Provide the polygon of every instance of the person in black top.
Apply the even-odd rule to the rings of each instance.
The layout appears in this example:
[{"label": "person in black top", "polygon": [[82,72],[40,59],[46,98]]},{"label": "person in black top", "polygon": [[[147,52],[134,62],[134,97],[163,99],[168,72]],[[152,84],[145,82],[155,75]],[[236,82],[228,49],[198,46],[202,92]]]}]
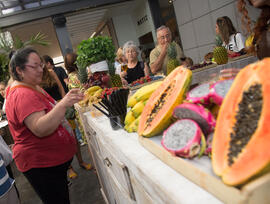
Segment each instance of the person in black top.
[{"label": "person in black top", "polygon": [[63,87],[58,77],[54,71],[55,70],[49,69],[45,66],[43,70],[43,75],[41,84],[40,84],[43,89],[55,100],[58,101],[62,99],[65,96],[66,92],[65,92]]},{"label": "person in black top", "polygon": [[45,64],[48,69],[48,70],[53,69],[54,71],[58,77],[64,89],[65,93],[69,92],[68,91],[68,88],[66,84],[68,83],[68,76],[65,70],[61,67],[55,67],[54,63],[51,57],[47,55],[44,55],[43,58]]},{"label": "person in black top", "polygon": [[136,80],[142,78],[140,77],[148,76],[149,74],[149,68],[146,63],[139,61],[138,60],[138,55],[139,51],[137,47],[133,41],[129,41],[124,44],[123,49],[124,54],[128,61],[127,65],[128,69],[126,70],[122,70],[120,74],[122,81],[126,82],[126,84],[129,84]]}]

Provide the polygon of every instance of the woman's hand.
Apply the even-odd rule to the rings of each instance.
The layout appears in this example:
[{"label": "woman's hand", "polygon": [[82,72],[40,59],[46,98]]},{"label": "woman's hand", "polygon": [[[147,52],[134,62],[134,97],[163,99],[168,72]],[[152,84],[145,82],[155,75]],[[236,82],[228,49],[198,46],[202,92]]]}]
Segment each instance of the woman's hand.
[{"label": "woman's hand", "polygon": [[127,76],[127,72],[125,71],[121,71],[120,73],[120,77],[123,78]]},{"label": "woman's hand", "polygon": [[80,92],[80,89],[71,89],[65,96],[52,110],[47,113],[46,114],[44,110],[37,112],[35,112],[31,114],[25,118],[24,122],[29,129],[38,137],[43,137],[47,136],[51,134],[56,130],[63,119],[67,108],[70,107],[79,101],[83,99],[84,95],[84,94]]},{"label": "woman's hand", "polygon": [[84,96],[84,94],[79,90],[81,89],[76,88],[75,89],[71,89],[59,103],[61,103],[65,108],[70,107],[81,100],[83,100]]},{"label": "woman's hand", "polygon": [[125,79],[121,77],[121,79],[123,86],[127,86],[128,84],[128,83]]}]

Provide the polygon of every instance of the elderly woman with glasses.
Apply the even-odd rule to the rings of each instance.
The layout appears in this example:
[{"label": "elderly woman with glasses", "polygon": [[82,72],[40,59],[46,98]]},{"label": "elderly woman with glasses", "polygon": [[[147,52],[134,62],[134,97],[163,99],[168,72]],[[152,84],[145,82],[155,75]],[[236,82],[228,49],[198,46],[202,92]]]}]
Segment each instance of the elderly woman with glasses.
[{"label": "elderly woman with glasses", "polygon": [[138,55],[139,51],[137,46],[136,45],[133,41],[129,41],[125,43],[123,47],[123,52],[127,60],[127,70],[122,70],[122,73],[121,71],[120,75],[124,84],[129,84],[136,80],[142,78],[140,77],[148,76],[149,74],[149,68],[146,63],[139,61],[138,60]]},{"label": "elderly woman with glasses", "polygon": [[44,66],[38,53],[31,48],[24,48],[16,52],[11,59],[10,64],[10,74],[14,80],[10,87],[7,97],[6,106],[6,113],[9,125],[10,131],[14,140],[13,152],[13,156],[18,169],[24,174],[36,192],[44,203],[69,203],[69,197],[67,175],[67,170],[76,151],[76,142],[71,128],[65,118],[66,109],[75,103],[83,99],[83,94],[81,94],[79,89],[73,89],[67,93],[63,99],[58,103],[47,93],[39,86],[42,81],[43,71]]}]

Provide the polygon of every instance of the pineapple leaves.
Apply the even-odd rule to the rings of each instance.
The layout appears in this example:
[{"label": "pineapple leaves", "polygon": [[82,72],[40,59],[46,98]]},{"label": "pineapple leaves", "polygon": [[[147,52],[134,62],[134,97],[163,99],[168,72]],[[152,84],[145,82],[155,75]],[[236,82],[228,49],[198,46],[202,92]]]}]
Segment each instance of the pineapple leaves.
[{"label": "pineapple leaves", "polygon": [[222,46],[223,43],[221,37],[218,35],[216,35],[215,40],[215,45],[218,46]]}]

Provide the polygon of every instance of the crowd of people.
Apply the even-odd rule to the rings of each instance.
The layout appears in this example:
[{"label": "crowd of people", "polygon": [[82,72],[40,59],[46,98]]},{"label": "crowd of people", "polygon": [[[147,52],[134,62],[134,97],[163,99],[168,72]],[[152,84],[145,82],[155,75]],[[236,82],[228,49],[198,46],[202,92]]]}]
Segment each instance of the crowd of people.
[{"label": "crowd of people", "polygon": [[[44,203],[69,203],[68,178],[78,177],[71,165],[72,160],[75,154],[80,166],[87,170],[91,170],[91,165],[84,162],[81,155],[80,146],[83,142],[83,134],[73,105],[83,99],[84,95],[79,88],[73,88],[79,83],[78,76],[78,69],[75,62],[77,57],[76,53],[68,53],[64,58],[65,69],[55,66],[51,57],[47,55],[41,57],[38,52],[29,47],[15,51],[10,60],[10,79],[8,84],[0,81],[1,107],[1,115],[6,114],[10,131],[14,141],[12,152],[0,136],[0,178],[2,182],[0,186],[0,200],[9,203],[19,203],[19,194],[14,183],[14,179],[9,165],[12,160],[12,153],[17,167],[26,177],[38,195]],[[142,77],[152,75],[167,75],[166,67],[168,60],[168,47],[172,41],[172,35],[170,29],[163,25],[156,30],[157,44],[150,53],[143,52],[139,61],[140,50],[132,40],[127,42],[117,50],[115,63],[116,73],[120,75],[123,85],[127,85]],[[264,0],[252,0],[248,2],[255,7],[261,8],[262,12],[254,29],[254,42],[249,48],[245,47],[245,38],[241,33],[236,31],[232,21],[226,16],[221,17],[216,20],[216,33],[221,39],[229,54],[239,53],[243,54],[251,50],[257,54],[259,59],[269,56],[269,37],[270,1]],[[246,5],[246,0],[238,0],[239,11],[244,15],[243,25],[250,31],[250,20],[247,14]],[[176,44],[177,59],[186,67],[190,67],[193,63],[192,59],[184,55],[180,46]]]}]

